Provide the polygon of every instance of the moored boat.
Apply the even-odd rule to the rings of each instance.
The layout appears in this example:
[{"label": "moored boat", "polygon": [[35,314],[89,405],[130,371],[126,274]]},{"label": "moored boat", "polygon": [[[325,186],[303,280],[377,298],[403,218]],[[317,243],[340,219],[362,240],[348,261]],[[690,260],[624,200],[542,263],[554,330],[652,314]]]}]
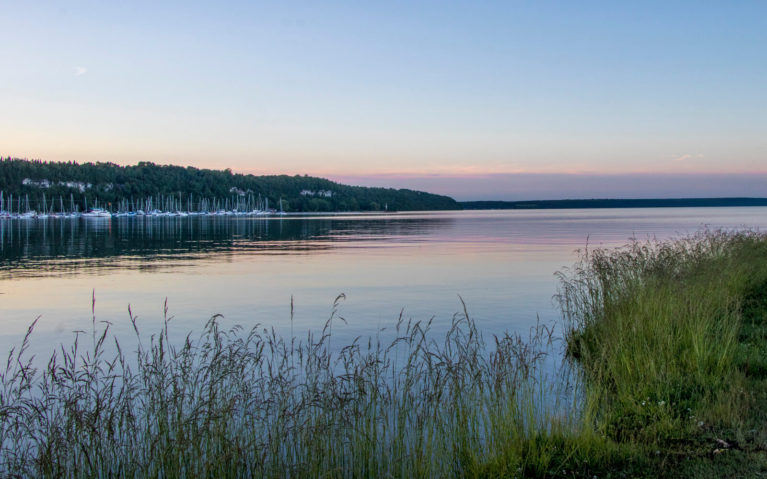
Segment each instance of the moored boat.
[{"label": "moored boat", "polygon": [[86,218],[110,218],[112,217],[111,213],[103,209],[99,208],[94,208],[87,212],[82,213],[81,217]]}]

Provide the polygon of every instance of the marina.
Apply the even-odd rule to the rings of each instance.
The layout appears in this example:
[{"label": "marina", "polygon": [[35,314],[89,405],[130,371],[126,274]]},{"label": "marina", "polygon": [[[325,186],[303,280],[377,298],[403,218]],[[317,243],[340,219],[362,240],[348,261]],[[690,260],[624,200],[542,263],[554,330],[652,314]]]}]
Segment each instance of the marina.
[{"label": "marina", "polygon": [[[116,208],[112,210],[111,205],[99,207],[97,202],[93,208],[88,208],[86,200],[82,212],[71,196],[66,209],[63,196],[48,206],[44,193],[36,203],[39,209],[31,208],[28,194],[23,201],[21,197],[16,197],[16,207],[14,211],[14,198],[12,194],[6,199],[4,194],[0,191],[0,219],[32,220],[125,217],[176,217],[199,216],[228,216],[251,217],[281,216],[287,214],[282,208],[282,199],[278,201],[279,209],[269,208],[269,198],[253,197],[233,197],[225,200],[203,199],[194,204],[191,195],[185,204],[178,198],[151,197],[139,202],[131,200],[123,200],[118,203]],[[156,203],[164,206],[161,208],[155,207]]]}]

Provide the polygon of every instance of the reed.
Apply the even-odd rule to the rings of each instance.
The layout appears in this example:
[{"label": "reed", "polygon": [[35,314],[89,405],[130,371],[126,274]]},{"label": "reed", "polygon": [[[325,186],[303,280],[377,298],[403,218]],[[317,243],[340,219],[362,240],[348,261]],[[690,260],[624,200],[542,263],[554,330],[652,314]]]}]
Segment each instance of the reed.
[{"label": "reed", "polygon": [[128,312],[138,340],[136,351],[129,355],[109,332],[109,325],[97,322],[94,308],[92,332],[77,334],[71,346],[57,351],[43,368],[25,355],[32,337],[33,323],[19,349],[10,353],[0,380],[0,473],[5,477],[451,477],[475,475],[495,463],[513,471],[546,471],[560,458],[541,455],[532,460],[531,446],[570,432],[575,422],[547,392],[539,365],[552,345],[551,330],[539,325],[528,338],[508,334],[486,344],[466,310],[454,317],[451,328],[439,342],[430,334],[431,322],[397,320],[394,340],[384,343],[383,332],[336,349],[330,348],[339,297],[323,330],[297,341],[260,327],[223,329],[219,315],[210,319],[199,337],[179,340],[169,337],[167,308],[164,328],[147,339],[140,331],[135,317]]}]

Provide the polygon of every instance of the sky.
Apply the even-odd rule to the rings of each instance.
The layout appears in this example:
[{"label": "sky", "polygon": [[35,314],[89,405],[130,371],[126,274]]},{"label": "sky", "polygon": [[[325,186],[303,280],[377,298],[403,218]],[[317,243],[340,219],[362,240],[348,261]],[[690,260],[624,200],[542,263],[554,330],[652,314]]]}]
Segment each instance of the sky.
[{"label": "sky", "polygon": [[512,1],[261,2],[129,1],[0,1],[0,155],[52,161],[110,161],[124,165],[147,161],[260,174],[310,174],[353,184],[416,188],[451,195],[460,200],[638,197],[767,196],[767,1],[520,2]]}]

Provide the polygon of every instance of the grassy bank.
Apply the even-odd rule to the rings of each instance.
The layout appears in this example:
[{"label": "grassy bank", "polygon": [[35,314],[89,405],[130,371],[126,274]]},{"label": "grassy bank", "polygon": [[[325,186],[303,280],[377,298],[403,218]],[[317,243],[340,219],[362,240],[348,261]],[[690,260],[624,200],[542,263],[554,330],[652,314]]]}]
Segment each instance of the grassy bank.
[{"label": "grassy bank", "polygon": [[[0,376],[0,474],[4,477],[677,477],[753,476],[764,472],[767,461],[767,238],[753,233],[709,233],[669,243],[636,243],[618,251],[585,251],[580,263],[562,275],[561,301],[566,326],[565,343],[558,343],[549,328],[540,325],[529,334],[484,339],[466,310],[456,316],[447,335],[430,334],[431,323],[399,320],[393,330],[343,346],[336,343],[331,332],[340,319],[334,309],[322,331],[299,338],[283,338],[261,327],[224,329],[221,317],[212,317],[199,337],[172,338],[167,327],[147,338],[131,316],[139,347],[126,352],[93,315],[93,329],[44,362],[26,357],[33,328],[18,350],[12,351]],[[547,377],[547,355],[566,346],[569,359],[556,378]]]},{"label": "grassy bank", "polygon": [[638,452],[648,460],[646,476],[689,477],[754,477],[767,471],[767,314],[767,237],[750,232],[738,233],[705,232],[693,237],[665,243],[636,243],[620,250],[586,252],[578,266],[563,276],[561,304],[570,327],[567,350],[577,362],[585,384],[584,418],[599,435]]}]

